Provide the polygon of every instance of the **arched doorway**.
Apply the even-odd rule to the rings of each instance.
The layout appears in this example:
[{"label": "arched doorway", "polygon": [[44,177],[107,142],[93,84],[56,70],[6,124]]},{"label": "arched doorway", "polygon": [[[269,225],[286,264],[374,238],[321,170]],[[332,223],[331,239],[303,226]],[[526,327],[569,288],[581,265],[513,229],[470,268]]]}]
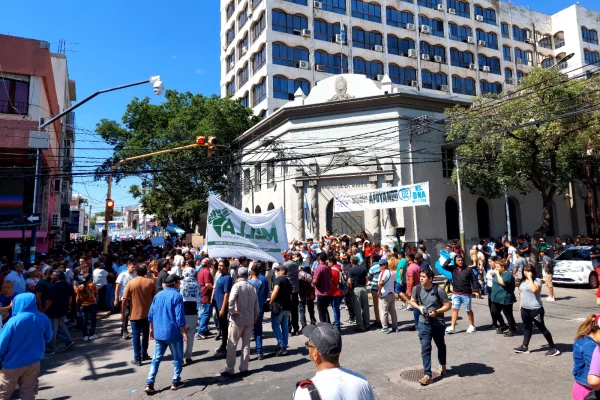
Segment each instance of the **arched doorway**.
[{"label": "arched doorway", "polygon": [[460,237],[459,224],[459,208],[457,203],[455,199],[451,197],[447,197],[445,204],[446,227],[447,229],[447,239],[457,239]]},{"label": "arched doorway", "polygon": [[261,212],[261,207],[257,205],[255,208],[255,214],[260,214]]},{"label": "arched doorway", "polygon": [[476,206],[478,230],[479,239],[488,238],[491,236],[490,231],[490,224],[489,207],[487,203],[484,199],[480,197],[477,201]]},{"label": "arched doorway", "polygon": [[508,201],[510,217],[511,232],[511,236],[513,243],[516,242],[516,239],[519,235],[519,231],[520,231],[519,227],[520,215],[520,208],[517,200],[513,197],[509,197]]},{"label": "arched doorway", "polygon": [[274,210],[274,206],[273,203],[269,203],[268,207],[268,211],[273,210]]},{"label": "arched doorway", "polygon": [[326,209],[326,230],[330,232],[333,236],[338,236],[342,234],[347,234],[351,236],[358,236],[364,229],[364,212],[362,211],[347,212],[334,214],[333,207],[333,199],[328,202]]}]

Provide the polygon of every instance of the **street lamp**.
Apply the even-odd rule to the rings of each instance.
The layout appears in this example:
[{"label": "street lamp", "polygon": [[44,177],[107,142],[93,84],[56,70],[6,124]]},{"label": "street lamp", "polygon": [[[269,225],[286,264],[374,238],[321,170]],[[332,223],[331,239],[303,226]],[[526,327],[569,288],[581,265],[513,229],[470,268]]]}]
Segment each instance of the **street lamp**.
[{"label": "street lamp", "polygon": [[551,69],[556,67],[560,64],[567,61],[572,58],[575,54],[576,53],[571,53],[567,55],[566,55],[560,59],[554,64],[548,69]]},{"label": "street lamp", "polygon": [[[101,94],[140,85],[150,83],[153,85],[153,90],[155,95],[161,95],[164,90],[164,85],[159,76],[151,76],[149,79],[132,83],[98,91],[87,97],[73,106],[67,109],[46,121],[42,118],[40,118],[38,130],[30,132],[30,144],[32,138],[45,139],[46,143],[48,140],[48,135],[43,130],[55,121],[84,104],[93,98]],[[34,189],[33,208],[33,214],[37,214],[39,211],[38,197],[40,181],[41,165],[41,150],[49,148],[46,144],[44,148],[40,146],[36,147],[36,165]],[[31,262],[35,261],[37,233],[37,227],[33,225],[31,237],[30,258]]]}]

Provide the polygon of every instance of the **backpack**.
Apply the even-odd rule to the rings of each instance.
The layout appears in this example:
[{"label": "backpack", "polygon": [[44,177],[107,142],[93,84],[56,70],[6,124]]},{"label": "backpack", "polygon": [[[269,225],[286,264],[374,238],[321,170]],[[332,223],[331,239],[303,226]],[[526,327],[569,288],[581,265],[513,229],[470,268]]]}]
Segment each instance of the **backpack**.
[{"label": "backpack", "polygon": [[349,289],[348,281],[348,277],[345,271],[341,268],[339,269],[335,268],[336,272],[337,270],[339,274],[339,281],[337,287],[344,296],[348,293]]},{"label": "backpack", "polygon": [[299,387],[303,389],[307,389],[311,400],[321,400],[321,397],[316,387],[312,381],[310,380],[302,380],[304,381],[297,382],[296,386],[297,388]]}]

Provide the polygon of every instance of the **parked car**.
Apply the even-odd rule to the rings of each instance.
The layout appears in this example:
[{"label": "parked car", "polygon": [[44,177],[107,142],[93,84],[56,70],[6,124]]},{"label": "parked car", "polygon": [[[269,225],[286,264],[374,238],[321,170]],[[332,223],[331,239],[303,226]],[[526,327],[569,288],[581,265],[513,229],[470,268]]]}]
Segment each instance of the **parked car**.
[{"label": "parked car", "polygon": [[554,259],[554,267],[553,282],[560,284],[588,285],[590,287],[596,289],[599,285],[599,280],[598,275],[592,266],[590,255],[591,246],[578,246],[566,250]]}]

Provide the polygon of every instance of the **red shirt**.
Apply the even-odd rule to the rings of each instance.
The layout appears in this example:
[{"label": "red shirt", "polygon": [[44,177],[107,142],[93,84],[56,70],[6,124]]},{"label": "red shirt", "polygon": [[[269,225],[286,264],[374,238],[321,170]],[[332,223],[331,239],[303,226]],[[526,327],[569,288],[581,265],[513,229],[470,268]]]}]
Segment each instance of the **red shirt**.
[{"label": "red shirt", "polygon": [[198,273],[197,279],[201,289],[202,296],[201,303],[204,304],[210,303],[212,289],[207,288],[206,284],[214,285],[214,281],[212,276],[210,272],[210,268],[206,267],[202,267]]},{"label": "red shirt", "polygon": [[331,283],[331,288],[332,296],[336,297],[337,296],[343,296],[342,292],[340,291],[338,287],[340,280],[340,271],[339,266],[333,266],[335,267],[331,267],[331,272],[332,276]]},{"label": "red shirt", "polygon": [[365,258],[371,257],[372,253],[372,247],[370,246],[365,246],[364,250],[364,254]]}]

